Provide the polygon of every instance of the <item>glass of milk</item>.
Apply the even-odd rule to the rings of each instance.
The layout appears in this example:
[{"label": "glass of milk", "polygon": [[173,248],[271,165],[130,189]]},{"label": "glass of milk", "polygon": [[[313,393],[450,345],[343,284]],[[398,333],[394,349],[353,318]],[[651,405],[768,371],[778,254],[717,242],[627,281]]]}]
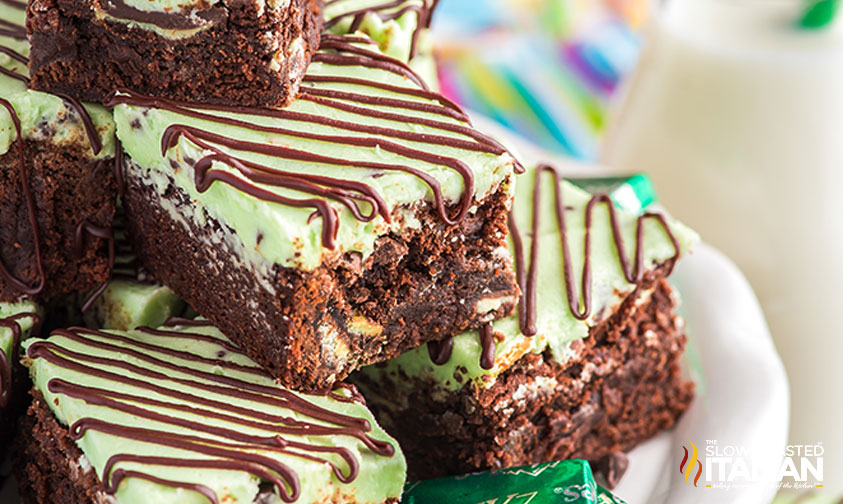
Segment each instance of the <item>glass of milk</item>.
[{"label": "glass of milk", "polygon": [[791,443],[824,443],[825,489],[843,493],[843,390],[843,198],[843,12],[822,28],[806,29],[797,26],[807,2],[802,0],[673,0],[662,3],[654,17],[640,64],[615,114],[602,159],[618,171],[650,173],[666,207],[737,262],[755,287],[788,372],[792,390]]}]

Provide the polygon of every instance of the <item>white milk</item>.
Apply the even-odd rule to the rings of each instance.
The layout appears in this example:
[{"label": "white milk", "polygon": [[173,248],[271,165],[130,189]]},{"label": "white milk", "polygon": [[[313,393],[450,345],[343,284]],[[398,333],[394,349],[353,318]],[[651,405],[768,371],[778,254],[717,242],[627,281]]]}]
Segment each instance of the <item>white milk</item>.
[{"label": "white milk", "polygon": [[617,112],[604,154],[604,162],[620,171],[643,171],[652,175],[664,205],[737,262],[753,283],[788,371],[792,389],[791,443],[824,443],[825,489],[843,493],[843,234],[843,18],[843,11],[831,26],[810,32],[794,28],[804,3],[798,0],[673,0],[655,18],[639,70],[629,84],[625,103]]}]

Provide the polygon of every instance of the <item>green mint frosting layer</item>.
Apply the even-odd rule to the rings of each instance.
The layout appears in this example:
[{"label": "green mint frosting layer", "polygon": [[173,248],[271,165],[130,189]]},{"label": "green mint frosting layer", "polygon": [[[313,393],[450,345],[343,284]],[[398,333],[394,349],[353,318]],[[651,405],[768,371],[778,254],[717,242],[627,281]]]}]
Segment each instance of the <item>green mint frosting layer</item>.
[{"label": "green mint frosting layer", "polygon": [[[31,300],[24,299],[19,301],[11,303],[0,303],[0,320],[6,320],[17,315],[28,314],[42,314],[42,308]],[[13,337],[13,333],[11,329],[6,327],[0,326],[0,352],[2,352],[7,356],[11,355],[12,351]],[[22,335],[22,339],[27,337],[35,322],[33,318],[29,317],[19,317],[15,321],[20,328]]]},{"label": "green mint frosting layer", "polygon": [[[433,43],[426,25],[425,19],[433,9],[433,0],[405,0],[401,2],[385,2],[381,0],[336,0],[327,2],[324,11],[325,22],[329,32],[340,35],[351,34],[353,28],[375,40],[385,54],[409,64],[425,81],[433,89],[438,89],[438,79],[433,54]],[[357,22],[358,15],[362,19]]]},{"label": "green mint frosting layer", "polygon": [[[240,251],[243,261],[262,271],[270,271],[274,265],[311,270],[350,251],[360,252],[365,259],[373,250],[377,238],[421,224],[413,215],[414,208],[435,201],[430,183],[416,175],[395,169],[372,169],[373,163],[418,170],[438,187],[446,204],[456,205],[465,191],[464,178],[458,171],[441,163],[459,160],[471,173],[475,182],[472,195],[477,202],[499,189],[508,191],[515,164],[509,153],[470,148],[482,143],[471,136],[478,134],[452,110],[426,93],[409,77],[391,67],[383,68],[376,57],[340,54],[329,48],[321,51],[309,68],[302,85],[303,97],[282,111],[288,118],[206,108],[199,111],[211,117],[196,117],[168,109],[139,105],[130,101],[113,107],[118,135],[135,165],[131,176],[140,178],[162,196],[161,202],[179,222],[191,221],[202,228],[209,216],[234,232],[234,237],[225,231],[218,236]],[[380,214],[367,222],[354,216],[348,207],[333,200],[328,204],[337,212],[338,224],[334,250],[323,246],[323,218],[314,218],[314,207],[300,207],[259,199],[226,183],[215,181],[203,192],[197,189],[195,161],[213,158],[215,152],[182,134],[162,155],[162,138],[166,130],[176,127],[217,134],[220,140],[206,140],[215,150],[273,170],[326,177],[367,186],[378,194],[393,217],[388,223]],[[292,159],[256,152],[265,146],[352,163],[349,167],[330,162]],[[294,189],[255,182],[251,184],[275,196],[303,200],[315,196]],[[186,194],[193,205],[176,206],[162,197],[173,184]],[[240,171],[214,158],[210,171],[244,180]],[[375,45],[355,44],[356,48],[378,55]],[[249,143],[247,147],[222,145],[232,140]],[[412,156],[394,150],[395,146],[412,150]],[[369,203],[360,203],[363,214],[370,211]],[[377,144],[352,145],[358,139]],[[331,61],[333,57],[343,58],[342,64]],[[304,136],[321,135],[322,140]],[[352,64],[356,57],[363,63]]]},{"label": "green mint frosting layer", "polygon": [[[298,480],[300,489],[297,504],[378,504],[401,495],[407,465],[396,442],[378,426],[372,414],[361,402],[337,399],[331,395],[307,395],[282,389],[252,361],[237,351],[220,332],[209,326],[172,328],[161,331],[100,332],[88,330],[56,331],[47,340],[35,338],[26,342],[28,366],[36,389],[40,392],[60,423],[81,436],[75,441],[85,456],[79,465],[93,468],[102,482],[108,460],[116,461],[107,483],[113,483],[123,470],[126,475],[113,494],[119,504],[207,504],[208,500],[195,486],[214,494],[220,503],[252,503],[270,477],[279,477],[278,464],[283,464]],[[351,467],[336,451],[342,449],[359,464],[358,476],[346,484],[340,481],[329,463],[339,469],[346,479]],[[363,437],[393,448],[393,456],[376,453],[364,443]],[[335,417],[366,424],[370,428],[337,428]],[[281,503],[277,488],[274,495],[262,495],[260,502]],[[348,389],[336,389],[336,397],[350,398]],[[222,453],[207,453],[207,446]],[[148,436],[130,434],[151,431]],[[351,435],[352,429],[365,435]]]},{"label": "green mint frosting layer", "polygon": [[[455,337],[451,358],[445,365],[436,365],[431,361],[427,344],[378,366],[369,366],[360,371],[376,380],[387,379],[401,383],[400,374],[431,381],[444,391],[454,391],[471,381],[478,387],[490,387],[499,375],[529,352],[540,353],[549,348],[556,361],[563,362],[572,356],[571,343],[587,337],[590,329],[609,316],[635,287],[626,279],[613,238],[608,209],[602,204],[594,206],[591,233],[591,267],[592,271],[591,314],[585,321],[576,318],[569,307],[565,284],[562,243],[557,223],[553,179],[550,174],[544,173],[541,179],[541,193],[538,270],[536,294],[536,336],[528,337],[522,334],[517,314],[493,323],[494,331],[503,337],[496,346],[494,367],[488,370],[481,367],[481,340],[477,331],[466,332]],[[575,292],[579,293],[581,276],[584,264],[585,222],[586,210],[591,194],[563,180],[561,186],[566,212],[567,230]],[[533,192],[537,171],[534,167],[518,177],[513,212],[524,243],[525,260],[529,261],[534,196]],[[643,263],[648,270],[675,256],[675,251],[669,236],[655,220],[644,220]],[[617,209],[617,217],[628,259],[634,265],[638,214]],[[684,256],[699,239],[696,233],[677,221],[667,218],[669,228],[677,240]]]},{"label": "green mint frosting layer", "polygon": [[[119,0],[124,6],[146,12],[186,13],[189,14],[197,10],[202,11],[220,4],[228,5],[237,2],[232,2],[228,0]],[[264,8],[277,9],[282,9],[287,8],[290,4],[290,0],[254,0],[253,3],[258,6],[258,13],[263,12]]]},{"label": "green mint frosting layer", "polygon": [[[28,90],[25,83],[21,80],[0,72],[0,98],[10,102],[21,123],[22,136],[26,139],[51,142],[59,146],[78,147],[94,157],[82,120],[75,108],[63,99],[51,94]],[[103,148],[97,157],[102,158],[112,157],[114,152],[114,124],[109,111],[100,105],[83,104],[99,135]],[[13,119],[5,107],[0,106],[0,155],[8,152],[17,135]],[[9,23],[9,28],[16,26],[23,31],[25,20],[25,10],[0,1],[0,19]],[[28,77],[27,64],[0,50],[0,67],[19,76]],[[25,58],[29,56],[29,45],[26,40],[0,35],[0,47],[12,51]]]},{"label": "green mint frosting layer", "polygon": [[129,330],[141,326],[158,327],[171,317],[178,316],[184,312],[185,304],[172,290],[165,286],[159,284],[127,279],[117,279],[109,282],[107,287],[86,313],[86,322],[89,326],[117,330]]}]

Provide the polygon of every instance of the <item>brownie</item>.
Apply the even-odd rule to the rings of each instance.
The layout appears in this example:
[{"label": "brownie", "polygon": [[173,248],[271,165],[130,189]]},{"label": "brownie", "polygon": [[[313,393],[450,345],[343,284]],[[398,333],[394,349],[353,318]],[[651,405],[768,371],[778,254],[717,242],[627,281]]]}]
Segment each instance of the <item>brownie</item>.
[{"label": "brownie", "polygon": [[45,299],[93,288],[108,278],[108,229],[114,214],[116,187],[113,180],[114,125],[109,112],[101,106],[80,103],[74,99],[29,90],[25,61],[30,49],[23,30],[25,12],[21,3],[9,2],[0,6],[4,26],[17,28],[0,30],[0,133],[0,181],[0,301],[13,301],[24,295]]},{"label": "brownie", "polygon": [[396,442],[379,427],[354,387],[347,384],[317,395],[298,394],[280,386],[205,321],[182,326],[109,332],[79,329],[54,331],[48,339],[28,339],[25,362],[33,378],[33,403],[22,420],[13,450],[13,465],[24,503],[64,502],[80,504],[118,501],[178,504],[206,499],[211,502],[296,502],[300,504],[377,504],[398,502],[404,486],[406,463]]},{"label": "brownie", "polygon": [[[370,380],[365,374],[353,377],[383,426],[398,439],[407,457],[410,478],[422,479],[557,460],[581,458],[604,464],[606,458],[618,452],[627,451],[673,425],[691,403],[694,386],[682,377],[680,361],[686,338],[673,312],[670,286],[659,280],[647,303],[631,310],[639,296],[634,294],[614,316],[596,328],[577,346],[578,356],[562,365],[547,352],[526,355],[499,376],[493,386],[469,391],[464,389],[437,399],[437,389],[424,381],[405,377],[400,382]],[[393,398],[401,398],[407,408],[394,408]],[[552,382],[555,387],[543,390],[542,384]],[[411,392],[402,389],[405,384]]]},{"label": "brownie", "polygon": [[42,310],[38,305],[30,300],[24,300],[14,303],[0,303],[0,464],[3,460],[7,445],[11,438],[14,431],[14,423],[16,419],[25,409],[27,402],[26,388],[28,380],[17,360],[21,341],[28,336],[33,330],[37,331],[41,323]]},{"label": "brownie", "polygon": [[312,53],[318,47],[321,18],[316,0],[291,0],[283,2],[265,2],[261,0],[195,0],[176,4],[163,0],[37,0],[29,3],[27,27],[33,48],[29,65],[33,89],[64,93],[86,100],[102,101],[112,89],[127,87],[149,95],[211,103],[233,103],[252,106],[281,107],[294,99]]},{"label": "brownie", "polygon": [[351,376],[386,429],[398,438],[406,452],[411,478],[427,478],[573,458],[586,458],[605,468],[606,479],[615,484],[623,467],[616,455],[672,426],[693,398],[693,384],[684,379],[679,365],[686,339],[681,320],[675,314],[675,296],[665,279],[681,256],[699,239],[694,232],[668,217],[645,210],[638,213],[618,208],[609,194],[591,194],[563,180],[552,166],[539,166],[520,177],[510,219],[511,248],[522,293],[517,314],[441,342],[430,343],[384,363],[367,367]]},{"label": "brownie", "polygon": [[441,339],[511,313],[518,293],[506,244],[506,217],[511,201],[513,174],[520,166],[501,145],[471,127],[462,110],[429,89],[405,64],[379,53],[377,47],[364,37],[326,36],[304,81],[302,97],[285,110],[267,111],[237,107],[197,106],[121,92],[110,100],[126,154],[126,206],[131,233],[141,260],[152,274],[229,335],[244,351],[287,385],[297,389],[324,389],[363,365],[387,359],[431,340]]}]

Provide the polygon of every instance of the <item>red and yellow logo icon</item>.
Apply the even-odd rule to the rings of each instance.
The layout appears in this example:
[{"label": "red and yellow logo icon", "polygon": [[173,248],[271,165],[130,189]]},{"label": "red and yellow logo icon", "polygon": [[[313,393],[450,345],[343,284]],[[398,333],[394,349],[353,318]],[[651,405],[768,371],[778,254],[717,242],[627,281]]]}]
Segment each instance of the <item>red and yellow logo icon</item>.
[{"label": "red and yellow logo icon", "polygon": [[679,467],[680,469],[680,473],[684,475],[684,479],[686,483],[691,484],[691,475],[695,473],[693,477],[693,485],[696,487],[702,474],[702,465],[699,459],[699,453],[695,444],[689,441],[691,447],[690,458],[689,457],[689,450],[683,445],[684,455]]}]

